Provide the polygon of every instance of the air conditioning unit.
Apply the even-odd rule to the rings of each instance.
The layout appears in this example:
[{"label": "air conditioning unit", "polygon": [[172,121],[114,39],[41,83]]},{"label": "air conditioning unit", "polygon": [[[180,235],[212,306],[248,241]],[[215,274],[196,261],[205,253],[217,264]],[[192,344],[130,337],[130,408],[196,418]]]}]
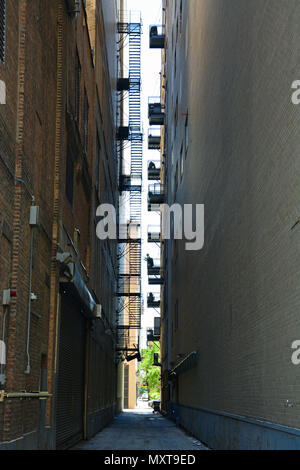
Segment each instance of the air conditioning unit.
[{"label": "air conditioning unit", "polygon": [[11,304],[11,300],[14,296],[15,298],[17,294],[15,290],[7,289],[5,290],[3,290],[2,297],[2,305],[4,306],[8,306]]},{"label": "air conditioning unit", "polygon": [[80,0],[66,0],[68,14],[72,16],[78,14],[76,13],[80,13]]}]

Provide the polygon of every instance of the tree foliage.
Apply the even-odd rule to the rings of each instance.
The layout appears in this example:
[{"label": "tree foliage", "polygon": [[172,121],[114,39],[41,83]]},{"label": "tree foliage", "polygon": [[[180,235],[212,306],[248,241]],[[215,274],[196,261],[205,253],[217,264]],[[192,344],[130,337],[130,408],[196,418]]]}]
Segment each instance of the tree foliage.
[{"label": "tree foliage", "polygon": [[144,385],[148,385],[148,390],[150,400],[160,399],[160,376],[161,374],[160,367],[154,365],[154,353],[159,353],[159,362],[160,360],[160,350],[159,346],[154,342],[150,347],[141,351],[142,358],[142,362],[139,366],[139,374],[142,379]]}]

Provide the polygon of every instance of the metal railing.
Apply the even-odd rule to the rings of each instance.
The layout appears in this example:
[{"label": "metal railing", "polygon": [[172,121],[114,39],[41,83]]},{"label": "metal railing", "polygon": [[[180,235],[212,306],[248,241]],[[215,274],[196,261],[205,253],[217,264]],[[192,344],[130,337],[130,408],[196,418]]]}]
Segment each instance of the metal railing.
[{"label": "metal railing", "polygon": [[150,25],[149,28],[149,32],[150,38],[160,36],[165,36],[165,25]]},{"label": "metal railing", "polygon": [[160,195],[164,194],[164,188],[162,184],[160,183],[153,183],[155,184],[150,184],[148,187],[148,194],[149,196],[154,195]]}]

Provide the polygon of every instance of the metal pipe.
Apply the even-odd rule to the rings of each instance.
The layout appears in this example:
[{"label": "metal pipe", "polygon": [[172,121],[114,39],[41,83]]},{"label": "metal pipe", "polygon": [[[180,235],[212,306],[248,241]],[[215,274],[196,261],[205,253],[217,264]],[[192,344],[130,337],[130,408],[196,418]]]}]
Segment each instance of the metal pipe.
[{"label": "metal pipe", "polygon": [[46,399],[52,397],[52,395],[47,392],[10,392],[8,393],[3,390],[0,390],[0,402],[3,402],[6,397],[7,399],[14,398],[20,398],[18,399],[25,398],[31,398]]},{"label": "metal pipe", "polygon": [[34,203],[34,201],[35,199],[29,188],[27,184],[23,179],[19,178],[16,177],[15,179],[15,183],[18,183],[22,184],[25,188],[28,194],[31,198]]},{"label": "metal pipe", "polygon": [[[7,306],[4,306],[4,311],[2,323],[2,341],[5,345],[5,330],[6,322],[7,310],[8,310]],[[4,364],[0,364],[0,375],[4,374],[3,375],[5,379],[5,373],[2,371],[5,371],[5,366]]]},{"label": "metal pipe", "polygon": [[28,303],[28,309],[27,330],[27,342],[26,346],[27,362],[27,366],[25,370],[25,374],[30,374],[31,367],[30,366],[30,353],[29,349],[30,343],[30,338],[31,316],[31,302],[32,280],[32,269],[33,247],[33,236],[34,234],[32,226],[30,229],[31,233],[30,234],[30,256],[29,277],[29,282]]},{"label": "metal pipe", "polygon": [[4,306],[4,310],[5,312],[3,317],[2,330],[2,341],[5,341],[5,329],[6,317],[7,313],[7,309],[6,307],[8,306]]}]

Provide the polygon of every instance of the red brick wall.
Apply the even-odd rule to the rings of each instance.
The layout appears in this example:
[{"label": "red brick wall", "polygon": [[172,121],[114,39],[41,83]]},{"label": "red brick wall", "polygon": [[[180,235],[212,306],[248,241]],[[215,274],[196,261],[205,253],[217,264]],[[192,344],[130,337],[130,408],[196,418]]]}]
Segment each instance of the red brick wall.
[{"label": "red brick wall", "polygon": [[[59,286],[59,274],[56,260],[57,245],[65,231],[73,241],[75,228],[80,229],[79,258],[88,271],[90,288],[99,290],[98,279],[104,271],[105,261],[95,254],[94,216],[96,129],[96,103],[95,71],[84,7],[76,20],[67,15],[65,0],[10,0],[7,4],[7,61],[4,68],[0,62],[0,78],[7,83],[7,104],[0,107],[0,277],[0,297],[3,289],[11,287],[17,290],[17,296],[10,308],[6,324],[7,362],[5,391],[38,391],[40,386],[41,359],[47,357],[48,373],[48,392],[56,393],[53,379],[58,366],[56,362],[56,347],[59,318],[59,309],[57,305]],[[21,400],[12,399],[0,404],[0,442],[9,442],[38,429],[40,402],[36,400]],[[37,296],[37,301],[31,304],[30,353],[31,373],[25,374],[27,359],[26,348],[28,309],[31,230],[29,224],[30,206],[33,202],[41,208],[41,227],[33,229],[32,290]],[[98,363],[108,357],[105,376],[110,377],[112,394],[105,396],[105,383],[97,396],[103,394],[103,406],[110,406],[115,402],[114,385],[115,371],[112,367],[113,345],[109,342],[94,360]],[[72,208],[66,197],[66,161],[68,138],[72,143],[75,155],[74,203]],[[81,65],[80,102],[80,118],[78,123],[74,122],[72,110],[76,49],[79,55]],[[84,88],[87,93],[89,104],[89,145],[87,155],[83,152],[82,137],[82,121]],[[113,148],[114,122],[108,107],[108,94],[101,97],[102,115],[110,132],[106,137],[108,148]],[[54,422],[53,406],[56,400],[47,400],[47,424],[51,426]],[[114,155],[103,153],[112,174],[116,174]],[[108,316],[113,314],[113,302],[110,298],[107,302],[110,310]],[[98,131],[104,140],[102,127],[98,125]],[[102,340],[100,332],[96,337],[100,345]],[[99,60],[106,57],[101,54],[98,43]],[[104,61],[102,66],[103,74],[107,72]],[[118,182],[113,179],[114,191]],[[1,306],[0,321],[4,318]],[[96,370],[94,362],[89,370]],[[108,293],[101,293],[105,299]]]},{"label": "red brick wall", "polygon": [[[11,306],[7,321],[7,380],[6,387],[8,391],[39,391],[41,356],[42,352],[47,354],[49,302],[49,277],[51,246],[53,183],[53,163],[54,147],[56,79],[56,8],[54,2],[37,0],[33,2],[22,1],[16,2],[7,2],[7,59],[5,70],[1,68],[1,77],[7,84],[7,104],[0,109],[1,134],[7,137],[8,152],[4,151],[8,164],[15,176],[24,182],[16,181],[16,185],[6,169],[1,164],[1,186],[0,205],[6,228],[1,238],[0,252],[1,262],[0,289],[6,288],[10,285],[17,290],[17,297]],[[4,429],[0,440],[9,441],[35,429],[37,425],[39,402],[11,400],[5,402],[5,415],[0,424]],[[26,347],[29,287],[30,240],[29,212],[33,194],[37,205],[42,208],[42,226],[38,229],[34,229],[32,289],[39,299],[31,308],[39,317],[32,315],[30,341],[31,371],[30,376],[24,373],[27,363]],[[12,251],[12,264],[9,258]],[[2,122],[2,117],[5,121],[5,128]]]}]

